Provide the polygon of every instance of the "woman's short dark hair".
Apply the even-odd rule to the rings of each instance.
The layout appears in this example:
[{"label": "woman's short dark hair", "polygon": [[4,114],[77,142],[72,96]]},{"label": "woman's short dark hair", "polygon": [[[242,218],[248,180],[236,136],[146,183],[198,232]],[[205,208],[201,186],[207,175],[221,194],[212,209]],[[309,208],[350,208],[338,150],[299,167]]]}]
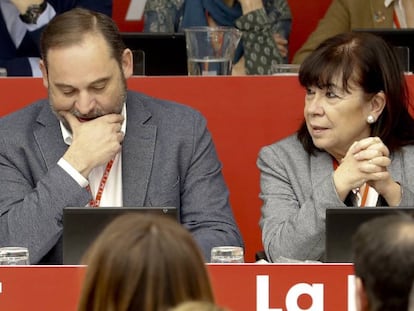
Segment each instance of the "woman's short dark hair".
[{"label": "woman's short dark hair", "polygon": [[[323,88],[332,85],[333,78],[342,76],[342,86],[345,91],[350,91],[350,82],[362,88],[368,98],[381,91],[385,94],[386,100],[385,108],[376,122],[371,125],[371,136],[379,136],[391,152],[404,145],[412,144],[414,140],[414,120],[409,113],[409,94],[403,70],[392,48],[382,38],[368,33],[349,32],[337,35],[324,41],[305,59],[300,68],[299,75],[300,84],[305,88],[313,86]],[[298,137],[305,149],[311,154],[316,150],[304,121],[298,132]]]},{"label": "woman's short dark hair", "polygon": [[102,35],[109,47],[111,54],[121,67],[122,57],[125,47],[118,28],[115,22],[108,16],[98,12],[80,8],[74,8],[74,9],[58,15],[53,18],[45,28],[42,33],[40,41],[41,56],[47,69],[47,53],[51,48],[72,46],[80,42],[84,39],[84,35],[93,33]]}]

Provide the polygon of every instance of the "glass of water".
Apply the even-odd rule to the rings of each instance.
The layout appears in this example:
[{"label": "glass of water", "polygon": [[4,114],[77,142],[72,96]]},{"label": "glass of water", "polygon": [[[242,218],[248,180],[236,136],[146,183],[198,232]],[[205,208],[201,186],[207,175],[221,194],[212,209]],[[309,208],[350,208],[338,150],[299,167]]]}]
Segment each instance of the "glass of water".
[{"label": "glass of water", "polygon": [[211,251],[211,263],[244,263],[244,252],[242,247],[232,246],[220,246],[216,247],[213,247]]},{"label": "glass of water", "polygon": [[30,264],[29,257],[29,253],[27,248],[23,247],[2,247],[4,248],[0,248],[0,265],[28,265]]},{"label": "glass of water", "polygon": [[232,63],[236,49],[241,38],[241,33],[242,32],[233,27],[220,26],[216,27],[191,27],[184,29],[186,38],[187,55],[188,63],[188,74],[191,76],[197,75],[206,76],[231,75]]}]

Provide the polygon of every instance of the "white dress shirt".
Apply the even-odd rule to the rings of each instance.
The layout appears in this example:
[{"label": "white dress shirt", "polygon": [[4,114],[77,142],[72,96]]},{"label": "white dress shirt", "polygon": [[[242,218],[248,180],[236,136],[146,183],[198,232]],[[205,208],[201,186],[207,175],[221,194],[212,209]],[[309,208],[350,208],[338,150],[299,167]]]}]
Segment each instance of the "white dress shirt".
[{"label": "white dress shirt", "polygon": [[[116,155],[105,186],[101,199],[100,206],[113,207],[119,207],[123,206],[122,185],[122,154],[121,152]],[[65,171],[75,179],[81,187],[87,187],[89,184],[93,198],[95,198],[104,172],[107,164],[102,165],[97,167],[92,170],[87,179],[85,178],[65,160],[62,158],[58,161],[58,165],[62,167]],[[60,123],[63,139],[68,146],[72,143],[72,135],[64,126],[60,121]],[[126,132],[126,122],[127,118],[126,113],[126,106],[124,105],[121,114],[125,117],[120,130],[125,134]]]}]

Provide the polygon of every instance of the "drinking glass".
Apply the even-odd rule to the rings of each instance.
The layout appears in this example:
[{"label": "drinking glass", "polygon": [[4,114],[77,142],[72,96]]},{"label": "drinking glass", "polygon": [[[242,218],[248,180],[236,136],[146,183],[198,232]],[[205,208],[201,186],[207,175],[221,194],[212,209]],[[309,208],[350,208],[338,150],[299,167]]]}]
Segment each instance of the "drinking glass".
[{"label": "drinking glass", "polygon": [[300,67],[300,65],[298,64],[273,64],[271,68],[272,72],[272,75],[298,75]]},{"label": "drinking glass", "polygon": [[244,263],[244,252],[242,247],[232,246],[220,246],[216,247],[213,247],[211,251],[211,263]]},{"label": "drinking glass", "polygon": [[220,27],[190,27],[185,29],[188,65],[188,73],[190,76],[197,75],[206,76],[231,75],[232,63],[236,49],[241,38],[241,32],[233,27],[218,26]]},{"label": "drinking glass", "polygon": [[132,50],[133,60],[133,75],[138,75],[140,76],[145,75],[145,54],[143,50]]},{"label": "drinking glass", "polygon": [[3,247],[1,248],[0,249],[0,265],[28,265],[30,264],[29,257],[29,253],[27,248],[23,247]]}]

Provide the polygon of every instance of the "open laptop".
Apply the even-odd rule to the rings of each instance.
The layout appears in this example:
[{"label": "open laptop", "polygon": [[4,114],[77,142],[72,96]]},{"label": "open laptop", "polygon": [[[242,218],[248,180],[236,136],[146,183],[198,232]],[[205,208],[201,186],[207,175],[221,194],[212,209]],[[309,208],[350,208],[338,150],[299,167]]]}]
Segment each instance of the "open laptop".
[{"label": "open laptop", "polygon": [[155,33],[133,32],[123,32],[121,35],[122,39],[127,47],[128,48],[134,51],[143,51],[141,59],[144,63],[142,67],[144,75],[149,76],[182,75],[188,75],[187,68],[187,62],[186,41],[184,33]]},{"label": "open laptop", "polygon": [[414,72],[414,28],[403,29],[385,28],[370,28],[366,29],[362,28],[357,28],[352,31],[361,32],[368,32],[381,37],[391,45],[397,47],[409,47],[409,67],[411,72]]},{"label": "open laptop", "polygon": [[414,216],[414,207],[392,207],[342,207],[340,208],[328,208],[326,211],[326,229],[325,262],[335,262],[343,263],[352,262],[352,236],[363,222],[367,221],[373,218],[398,213],[408,213]]},{"label": "open laptop", "polygon": [[101,207],[97,208],[93,207],[66,207],[63,211],[63,264],[68,265],[78,265],[84,253],[104,228],[108,224],[117,217],[125,213],[148,213],[166,215],[170,216],[178,220],[177,208],[173,207]]}]

